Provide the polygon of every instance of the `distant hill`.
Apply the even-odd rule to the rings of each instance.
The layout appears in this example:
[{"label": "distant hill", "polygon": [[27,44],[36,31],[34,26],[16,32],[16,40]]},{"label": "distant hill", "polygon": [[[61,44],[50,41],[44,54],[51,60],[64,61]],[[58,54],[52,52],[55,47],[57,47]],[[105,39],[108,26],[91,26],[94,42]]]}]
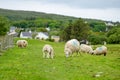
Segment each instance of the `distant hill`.
[{"label": "distant hill", "polygon": [[[19,21],[26,20],[27,21],[28,19],[28,24],[30,19],[31,20],[37,20],[35,19],[39,18],[43,20],[44,19],[49,21],[50,20],[52,21],[49,23],[53,24],[51,23],[55,24],[53,26],[57,28],[58,27],[59,29],[61,25],[62,26],[61,24],[63,24],[71,20],[73,21],[79,18],[75,17],[69,16],[54,14],[50,14],[41,12],[30,11],[18,10],[14,10],[4,9],[0,8],[0,16],[4,16],[8,18],[9,20],[14,22],[15,21]],[[106,27],[106,23],[107,21],[100,20],[96,19],[92,19],[82,18],[83,19],[87,22],[93,31],[97,32],[101,31],[105,31]],[[56,20],[59,24],[59,25],[53,21],[51,20]],[[110,23],[115,24],[115,23],[110,22]],[[31,24],[35,23],[33,22],[34,23],[30,22]],[[46,21],[42,21],[43,23]],[[31,26],[30,24],[28,25]],[[22,24],[21,22],[20,24]]]},{"label": "distant hill", "polygon": [[64,21],[62,20],[73,20],[78,18],[74,17],[68,16],[53,14],[49,14],[41,12],[29,11],[18,10],[14,10],[2,9],[0,7],[0,15],[4,16],[13,21],[27,19],[31,19],[29,18],[34,19],[39,17],[40,18],[49,19],[60,20]]},{"label": "distant hill", "polygon": [[[30,19],[31,17],[31,19],[38,18],[50,19],[57,20],[63,20],[61,21],[68,20],[73,20],[77,19],[77,17],[67,16],[55,14],[50,14],[42,12],[30,11],[18,10],[14,10],[4,9],[0,8],[0,15],[4,16],[13,21],[26,19]],[[103,20],[91,19],[86,19],[84,18],[85,21],[90,22],[95,21],[100,22]]]}]

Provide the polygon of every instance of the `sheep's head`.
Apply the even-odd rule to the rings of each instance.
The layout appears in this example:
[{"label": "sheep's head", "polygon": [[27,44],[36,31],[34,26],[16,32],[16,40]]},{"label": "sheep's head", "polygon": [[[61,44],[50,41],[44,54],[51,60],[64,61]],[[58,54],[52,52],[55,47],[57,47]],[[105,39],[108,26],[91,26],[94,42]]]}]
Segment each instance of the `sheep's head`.
[{"label": "sheep's head", "polygon": [[88,52],[92,55],[94,54],[94,51],[92,51]]},{"label": "sheep's head", "polygon": [[95,50],[94,49],[92,54],[96,54],[98,52]]},{"label": "sheep's head", "polygon": [[72,52],[69,48],[68,48],[64,50],[66,57],[69,57]]}]

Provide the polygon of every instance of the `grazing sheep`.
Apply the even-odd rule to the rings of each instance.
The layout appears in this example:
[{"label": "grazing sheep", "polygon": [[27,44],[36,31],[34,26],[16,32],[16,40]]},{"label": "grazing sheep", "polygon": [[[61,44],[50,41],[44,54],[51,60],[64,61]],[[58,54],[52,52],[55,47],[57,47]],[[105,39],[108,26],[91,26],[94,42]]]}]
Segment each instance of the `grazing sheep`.
[{"label": "grazing sheep", "polygon": [[52,46],[48,44],[44,45],[44,46],[42,50],[43,52],[43,58],[52,58],[53,60],[54,54],[54,50]]},{"label": "grazing sheep", "polygon": [[80,50],[79,46],[80,48],[80,44],[78,40],[76,39],[72,39],[66,42],[64,50],[66,57],[68,57],[74,53],[75,52],[79,53],[79,48]]},{"label": "grazing sheep", "polygon": [[18,40],[17,42],[17,46],[21,48],[27,47],[28,43],[26,40]]},{"label": "grazing sheep", "polygon": [[92,54],[93,52],[93,50],[91,46],[85,44],[81,44],[80,47],[80,51],[83,52]]},{"label": "grazing sheep", "polygon": [[100,46],[102,47],[98,47],[94,50],[94,54],[99,55],[104,54],[105,57],[107,53],[107,47],[105,46]]}]

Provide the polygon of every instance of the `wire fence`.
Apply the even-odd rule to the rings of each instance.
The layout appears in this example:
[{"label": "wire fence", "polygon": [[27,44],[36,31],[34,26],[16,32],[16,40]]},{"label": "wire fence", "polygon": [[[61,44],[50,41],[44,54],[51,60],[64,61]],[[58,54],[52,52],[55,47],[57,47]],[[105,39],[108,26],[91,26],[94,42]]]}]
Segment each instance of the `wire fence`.
[{"label": "wire fence", "polygon": [[5,50],[9,48],[14,46],[13,35],[7,35],[5,36],[0,36],[0,52]]}]

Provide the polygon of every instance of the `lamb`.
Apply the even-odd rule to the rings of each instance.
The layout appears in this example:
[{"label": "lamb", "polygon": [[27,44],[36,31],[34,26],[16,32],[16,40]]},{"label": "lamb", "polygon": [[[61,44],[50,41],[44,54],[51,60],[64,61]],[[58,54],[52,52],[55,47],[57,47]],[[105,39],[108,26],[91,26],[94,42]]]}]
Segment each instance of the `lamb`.
[{"label": "lamb", "polygon": [[18,40],[16,44],[17,44],[18,47],[22,48],[27,47],[28,43],[26,40]]},{"label": "lamb", "polygon": [[52,58],[53,60],[54,56],[54,50],[52,46],[48,44],[47,44],[45,45],[44,45],[42,50],[43,54],[43,58]]},{"label": "lamb", "polygon": [[81,44],[80,47],[80,51],[83,52],[92,54],[93,52],[93,50],[91,46],[85,44]]},{"label": "lamb", "polygon": [[107,53],[107,47],[105,46],[100,46],[102,47],[98,47],[94,50],[94,54],[99,55],[104,54],[105,57]]},{"label": "lamb", "polygon": [[79,53],[80,48],[80,44],[78,40],[76,39],[72,39],[66,42],[64,50],[66,57],[68,57],[74,53],[75,52]]}]

